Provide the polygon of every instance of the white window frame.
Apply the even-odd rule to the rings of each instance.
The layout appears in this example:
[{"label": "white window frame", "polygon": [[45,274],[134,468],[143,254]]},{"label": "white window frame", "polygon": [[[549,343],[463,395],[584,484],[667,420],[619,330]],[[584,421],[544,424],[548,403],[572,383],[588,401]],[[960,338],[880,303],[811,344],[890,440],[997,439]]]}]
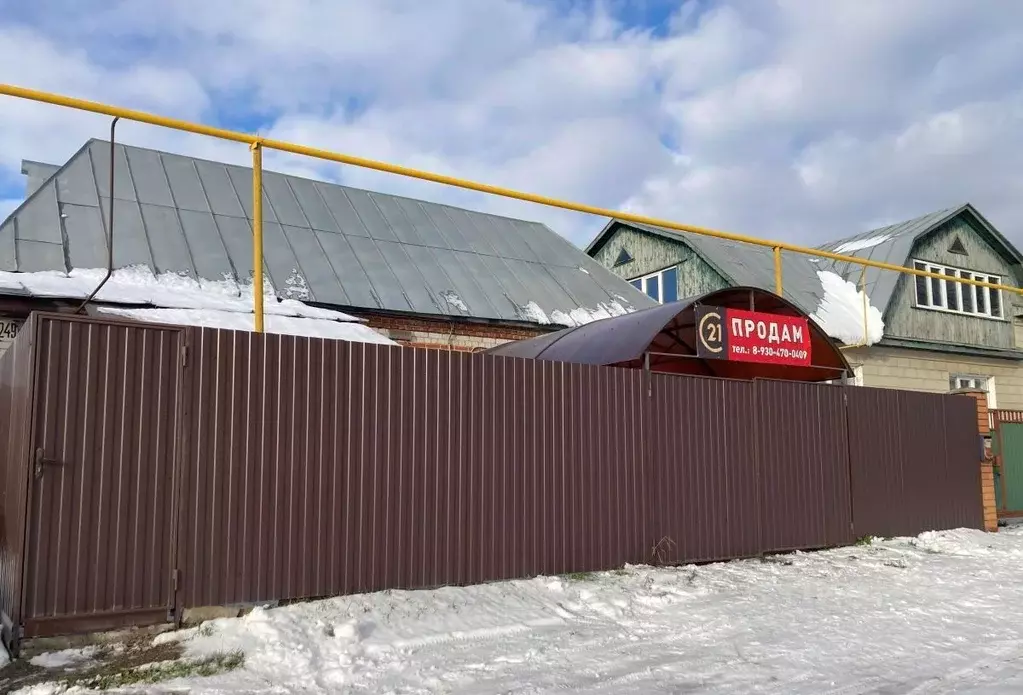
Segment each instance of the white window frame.
[{"label": "white window frame", "polygon": [[961,389],[975,389],[984,391],[987,395],[988,406],[990,410],[997,408],[996,401],[995,381],[994,377],[975,374],[959,373],[952,373],[949,378],[950,390],[955,391]]},{"label": "white window frame", "polygon": [[[641,285],[638,289],[649,297],[647,290],[647,282],[654,278],[658,278],[658,295],[654,300],[663,305],[664,287],[664,279],[663,274],[667,271],[676,270],[676,284],[678,279],[679,265],[676,264],[645,275],[629,279],[628,282],[631,284],[639,281]],[[676,296],[677,294],[677,284],[676,286]]]},{"label": "white window frame", "polygon": [[[1005,310],[1004,299],[1000,290],[954,282],[957,308],[949,308],[948,299],[948,280],[940,280],[938,298],[934,296],[934,278],[914,276],[913,288],[913,303],[916,308],[987,319],[1004,321]],[[947,275],[951,279],[968,279],[1002,284],[1001,276],[914,259],[912,264],[915,269]],[[920,304],[917,288],[917,280],[926,280],[926,295],[928,304]],[[964,311],[963,295],[968,292],[973,292],[973,311]],[[997,314],[991,312],[991,293],[996,293],[998,297],[999,310]],[[978,311],[981,301],[986,311]]]}]

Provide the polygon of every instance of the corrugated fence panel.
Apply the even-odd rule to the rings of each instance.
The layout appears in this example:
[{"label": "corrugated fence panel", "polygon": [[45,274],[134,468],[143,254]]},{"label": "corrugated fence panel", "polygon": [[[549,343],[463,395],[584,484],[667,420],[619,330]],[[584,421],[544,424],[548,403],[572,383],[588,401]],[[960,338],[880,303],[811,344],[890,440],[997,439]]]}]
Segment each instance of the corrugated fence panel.
[{"label": "corrugated fence panel", "polygon": [[856,536],[898,536],[915,535],[924,531],[958,527],[983,528],[979,463],[981,452],[975,401],[968,397],[876,389],[850,388],[848,413],[853,490],[852,497]]},{"label": "corrugated fence panel", "polygon": [[850,463],[854,528],[854,535],[858,538],[869,536],[892,537],[904,532],[904,502],[915,481],[905,481],[903,471],[904,447],[911,444],[899,427],[901,414],[897,391],[859,387],[847,387]]},{"label": "corrugated fence panel", "polygon": [[[897,531],[898,535],[915,535],[924,531],[941,528],[942,507],[948,498],[947,489],[949,484],[942,432],[945,426],[944,409],[944,399],[929,394],[906,391],[898,394],[899,412],[899,429],[905,439],[903,450],[903,469],[906,482],[904,489],[905,494],[899,505],[903,512]],[[974,458],[979,461],[979,448]]]},{"label": "corrugated fence panel", "polygon": [[767,552],[826,547],[849,542],[853,536],[849,501],[849,469],[843,389],[834,386],[793,382],[755,381],[755,389],[759,423],[759,452],[761,472],[762,550]]},{"label": "corrugated fence panel", "polygon": [[34,443],[47,462],[33,479],[28,540],[29,556],[24,616],[27,636],[64,632],[70,628],[93,629],[166,620],[171,598],[171,558],[174,500],[180,331],[174,328],[133,326],[41,317],[37,333],[38,375]]},{"label": "corrugated fence panel", "polygon": [[[189,494],[183,499],[180,563],[184,572],[182,606],[192,606],[307,597],[388,588],[462,584],[538,574],[592,570],[644,561],[650,548],[642,438],[643,375],[637,372],[437,351],[424,351],[300,338],[195,330],[186,378],[190,391],[184,477]],[[260,387],[252,381],[253,374],[267,377]]]},{"label": "corrugated fence panel", "polygon": [[26,499],[30,466],[33,359],[33,342],[36,320],[31,317],[22,327],[14,341],[0,358],[0,443],[0,509],[0,615],[3,642],[8,647],[12,646],[15,628],[21,621],[22,581],[24,565],[24,543]]},{"label": "corrugated fence panel", "polygon": [[647,442],[652,449],[650,457],[655,466],[651,488],[655,524],[649,560],[671,563],[704,561],[753,555],[759,551],[759,503],[757,493],[760,475],[754,442],[751,436],[753,383],[745,382],[653,375]]},{"label": "corrugated fence panel", "polygon": [[944,427],[947,482],[947,497],[942,508],[943,516],[939,519],[941,528],[962,527],[984,529],[983,510],[981,502],[981,473],[977,461],[981,456],[981,442],[976,413],[976,400],[968,396],[945,398]]}]

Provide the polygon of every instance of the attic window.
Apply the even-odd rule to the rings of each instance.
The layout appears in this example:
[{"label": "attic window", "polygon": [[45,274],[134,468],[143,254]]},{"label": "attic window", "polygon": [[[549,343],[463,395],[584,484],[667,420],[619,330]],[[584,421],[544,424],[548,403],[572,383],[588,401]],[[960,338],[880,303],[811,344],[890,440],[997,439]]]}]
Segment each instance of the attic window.
[{"label": "attic window", "polygon": [[921,261],[914,261],[914,269],[943,275],[950,279],[931,278],[919,276],[915,276],[916,307],[998,319],[1002,318],[1002,298],[999,290],[960,283],[955,280],[960,279],[1001,284],[1001,277],[955,268],[950,268]]},{"label": "attic window", "polygon": [[964,245],[959,237],[957,235],[948,250],[949,253],[954,254],[966,256],[968,253]]},{"label": "attic window", "polygon": [[632,285],[659,303],[668,303],[678,301],[678,269],[676,265],[631,281]]},{"label": "attic window", "polygon": [[620,266],[630,262],[634,259],[625,248],[622,248],[619,253],[614,263],[614,267]]}]

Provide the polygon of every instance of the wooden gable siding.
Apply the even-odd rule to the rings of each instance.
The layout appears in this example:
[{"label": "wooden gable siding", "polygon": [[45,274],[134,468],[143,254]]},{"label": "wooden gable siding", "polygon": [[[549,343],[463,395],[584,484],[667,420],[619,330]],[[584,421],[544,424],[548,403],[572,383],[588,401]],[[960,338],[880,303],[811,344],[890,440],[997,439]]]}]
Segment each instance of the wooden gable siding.
[{"label": "wooden gable siding", "polygon": [[[731,282],[727,281],[681,240],[675,241],[620,225],[603,246],[593,255],[594,259],[625,280],[630,280],[647,275],[674,265],[678,265],[678,298],[683,298],[696,296],[731,286]],[[618,266],[614,265],[624,247],[633,260]]]},{"label": "wooden gable siding", "polygon": [[[1011,312],[1015,298],[1002,295],[1004,321],[915,307],[915,277],[903,275],[898,282],[885,316],[885,333],[887,337],[921,340],[944,344],[973,345],[991,348],[1013,349],[1017,348]],[[1003,284],[1017,286],[1017,279],[1008,261],[991,246],[964,214],[946,223],[915,245],[910,261],[919,260],[999,276]],[[965,249],[966,255],[949,252],[957,237]]]}]

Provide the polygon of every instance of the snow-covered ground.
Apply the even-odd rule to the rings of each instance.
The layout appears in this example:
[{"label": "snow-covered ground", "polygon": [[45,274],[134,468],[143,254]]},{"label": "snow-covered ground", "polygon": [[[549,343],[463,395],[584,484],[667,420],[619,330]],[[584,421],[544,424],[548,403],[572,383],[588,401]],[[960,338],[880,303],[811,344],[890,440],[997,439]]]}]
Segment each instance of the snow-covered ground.
[{"label": "snow-covered ground", "polygon": [[[550,577],[473,587],[353,596],[254,612],[243,618],[220,620],[157,640],[182,640],[187,653],[197,656],[240,650],[246,655],[243,668],[205,679],[182,679],[144,687],[145,692],[242,693],[808,693],[1010,693],[1023,691],[1023,529],[989,534],[961,529],[831,551],[674,569],[633,568],[581,577]],[[50,686],[37,686],[31,693],[55,692]]]}]

